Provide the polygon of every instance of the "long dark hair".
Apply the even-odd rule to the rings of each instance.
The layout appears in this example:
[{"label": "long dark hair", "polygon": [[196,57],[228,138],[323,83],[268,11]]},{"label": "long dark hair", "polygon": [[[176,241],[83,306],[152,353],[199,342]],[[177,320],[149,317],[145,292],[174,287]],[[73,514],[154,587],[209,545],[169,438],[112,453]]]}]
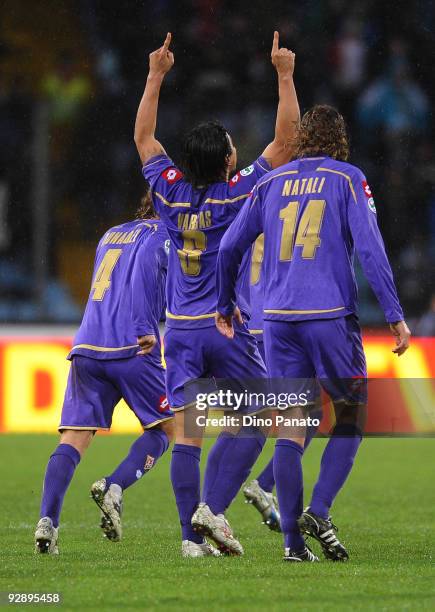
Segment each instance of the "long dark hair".
[{"label": "long dark hair", "polygon": [[158,218],[158,215],[154,207],[149,186],[146,182],[146,187],[138,208],[135,215],[136,219],[143,220],[154,218]]},{"label": "long dark hair", "polygon": [[320,155],[326,155],[340,161],[347,161],[349,154],[349,141],[344,119],[337,109],[327,105],[316,105],[305,113],[302,118],[298,131],[296,139],[296,146],[294,158],[308,157]]},{"label": "long dark hair", "polygon": [[181,155],[181,165],[186,180],[192,184],[195,188],[205,187],[213,183],[225,180],[226,176],[226,170],[228,158],[232,154],[232,149],[229,137],[227,132],[223,125],[216,121],[209,121],[198,125],[189,132],[183,140]]}]

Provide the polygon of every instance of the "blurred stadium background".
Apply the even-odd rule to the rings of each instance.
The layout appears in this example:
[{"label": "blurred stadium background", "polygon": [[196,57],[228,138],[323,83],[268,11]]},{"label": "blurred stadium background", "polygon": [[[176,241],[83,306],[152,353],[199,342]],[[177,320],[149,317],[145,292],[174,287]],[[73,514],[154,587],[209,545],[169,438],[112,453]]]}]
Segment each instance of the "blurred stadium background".
[{"label": "blurred stadium background", "polygon": [[321,102],[337,105],[347,119],[352,141],[352,162],[364,168],[375,196],[381,225],[405,310],[414,335],[427,337],[417,342],[399,371],[389,352],[391,342],[375,336],[384,319],[364,278],[360,273],[361,319],[364,326],[372,376],[434,376],[435,292],[433,283],[435,256],[435,131],[430,99],[435,90],[434,51],[435,13],[433,1],[325,0],[296,1],[162,0],[110,3],[99,0],[54,1],[4,0],[0,6],[0,234],[0,340],[0,431],[55,430],[68,366],[64,359],[88,294],[96,241],[109,226],[132,217],[144,188],[133,140],[134,118],[147,73],[147,54],[159,45],[166,31],[172,30],[176,65],[164,86],[159,113],[158,137],[177,161],[179,135],[202,118],[220,118],[233,135],[242,168],[254,159],[272,137],[276,103],[275,75],[269,57],[273,29],[279,29],[282,42],[297,53],[295,79],[302,110]]}]

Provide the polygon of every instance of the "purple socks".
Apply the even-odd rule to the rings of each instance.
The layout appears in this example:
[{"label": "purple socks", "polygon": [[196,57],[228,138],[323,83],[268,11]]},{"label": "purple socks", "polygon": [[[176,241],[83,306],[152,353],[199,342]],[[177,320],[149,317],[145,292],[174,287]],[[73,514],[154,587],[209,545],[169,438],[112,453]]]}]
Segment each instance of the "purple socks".
[{"label": "purple socks", "polygon": [[172,451],[171,472],[171,479],[179,515],[182,533],[182,540],[189,540],[198,543],[202,543],[204,539],[194,531],[191,525],[191,519],[200,501],[200,462],[201,448],[194,446],[182,444],[175,444]]},{"label": "purple socks", "polygon": [[275,485],[275,480],[273,472],[273,455],[271,459],[266,466],[260,474],[257,479],[260,487],[267,492],[271,493]]},{"label": "purple socks", "polygon": [[303,509],[303,479],[301,459],[304,451],[300,445],[293,441],[282,439],[277,439],[275,449],[273,461],[273,467],[277,490],[277,494],[281,517],[281,528],[284,535],[285,546],[296,552],[303,550],[305,546],[304,539],[300,533],[297,521],[301,514]]},{"label": "purple socks", "polygon": [[[264,469],[258,477],[257,480],[261,488],[267,492],[272,492],[275,485],[275,481],[273,471],[273,456],[272,458]],[[304,450],[308,447],[313,438],[317,434],[318,427],[311,426],[307,428],[307,432],[304,446]],[[322,416],[322,410],[318,410],[310,414],[311,418],[321,420]]]},{"label": "purple socks", "polygon": [[124,490],[133,484],[151,469],[168,448],[169,444],[167,436],[163,430],[155,428],[145,431],[133,444],[130,449],[128,456],[124,459],[110,476],[106,477],[106,485],[107,489],[111,484],[117,484]]},{"label": "purple socks", "polygon": [[208,499],[217,481],[218,473],[221,460],[232,440],[234,436],[228,432],[221,432],[212,447],[208,455],[206,469],[204,479],[202,499],[204,500]]},{"label": "purple socks", "polygon": [[319,477],[313,490],[312,499],[310,505],[310,510],[314,513],[325,519],[329,517],[329,511],[335,498],[345,482],[352,468],[356,454],[362,439],[361,432],[359,429],[353,426],[336,426],[333,434],[329,440],[322,455],[321,465]]},{"label": "purple socks", "polygon": [[[224,513],[234,499],[243,483],[247,478],[265,443],[265,436],[259,429],[251,427],[245,427],[235,436],[219,437],[215,445],[221,447],[216,449],[216,456],[219,456],[219,465],[209,469],[207,464],[206,479],[204,485],[204,494],[203,498],[214,514]],[[214,475],[213,484],[207,479],[207,475]],[[211,463],[216,464],[216,457],[211,456]]]},{"label": "purple socks", "polygon": [[40,513],[41,518],[46,516],[51,517],[54,527],[58,527],[60,514],[65,494],[74,474],[76,468],[80,460],[80,453],[72,446],[68,444],[60,444],[51,456],[47,466],[44,481]]}]

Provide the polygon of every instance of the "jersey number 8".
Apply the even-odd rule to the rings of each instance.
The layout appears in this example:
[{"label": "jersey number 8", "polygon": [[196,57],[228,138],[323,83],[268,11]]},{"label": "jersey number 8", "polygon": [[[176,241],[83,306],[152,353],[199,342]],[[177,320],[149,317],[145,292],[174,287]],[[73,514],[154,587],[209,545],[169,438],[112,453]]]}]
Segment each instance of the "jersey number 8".
[{"label": "jersey number 8", "polygon": [[177,249],[177,253],[179,257],[181,266],[184,274],[191,276],[198,276],[201,269],[200,256],[205,251],[207,242],[205,233],[198,230],[187,230],[182,232],[183,242],[183,249]]}]

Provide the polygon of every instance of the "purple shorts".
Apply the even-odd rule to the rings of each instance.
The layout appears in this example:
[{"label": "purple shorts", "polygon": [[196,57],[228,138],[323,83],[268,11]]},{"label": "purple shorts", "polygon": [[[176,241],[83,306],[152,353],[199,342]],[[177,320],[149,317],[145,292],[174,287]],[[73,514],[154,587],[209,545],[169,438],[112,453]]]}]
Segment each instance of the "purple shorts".
[{"label": "purple shorts", "polygon": [[312,395],[316,377],[333,401],[345,401],[351,403],[364,404],[367,400],[366,380],[367,376],[366,363],[358,320],[354,314],[333,319],[322,319],[292,322],[284,321],[264,321],[264,342],[269,375],[271,379],[293,381],[293,392],[298,393],[309,391]]},{"label": "purple shorts", "polygon": [[215,326],[195,329],[183,329],[167,328],[164,339],[166,367],[166,387],[169,404],[174,411],[181,410],[190,402],[190,393],[186,393],[186,387],[193,381],[199,380],[205,383],[205,387],[201,385],[201,391],[212,392],[217,388],[213,384],[212,379],[226,379],[233,385],[244,387],[247,380],[250,388],[259,381],[264,381],[267,376],[266,369],[255,339],[249,332],[246,325],[239,325],[235,323],[235,338],[230,340],[222,335]]},{"label": "purple shorts", "polygon": [[257,346],[262,359],[265,364],[266,362],[265,352],[264,345],[264,340],[263,333],[259,334],[257,334],[253,335],[257,343]]},{"label": "purple shorts", "polygon": [[123,359],[99,360],[75,354],[72,359],[64,401],[59,429],[82,429],[87,430],[110,429],[114,408],[122,398],[134,413],[145,430],[173,417],[173,413],[169,410],[165,395],[164,370],[160,363],[145,356],[137,356]]}]

